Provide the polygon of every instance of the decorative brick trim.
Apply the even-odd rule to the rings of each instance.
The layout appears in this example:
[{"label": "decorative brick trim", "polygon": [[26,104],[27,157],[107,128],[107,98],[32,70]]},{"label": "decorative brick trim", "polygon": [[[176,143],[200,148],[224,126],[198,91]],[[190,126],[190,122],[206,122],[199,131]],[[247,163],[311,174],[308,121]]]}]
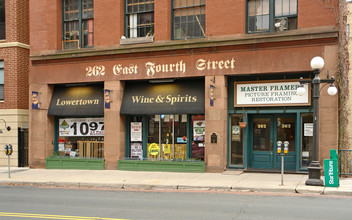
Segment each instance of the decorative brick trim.
[{"label": "decorative brick trim", "polygon": [[28,50],[30,49],[30,45],[21,43],[19,42],[2,43],[0,41],[0,48],[16,47],[25,48],[23,49],[28,49]]}]

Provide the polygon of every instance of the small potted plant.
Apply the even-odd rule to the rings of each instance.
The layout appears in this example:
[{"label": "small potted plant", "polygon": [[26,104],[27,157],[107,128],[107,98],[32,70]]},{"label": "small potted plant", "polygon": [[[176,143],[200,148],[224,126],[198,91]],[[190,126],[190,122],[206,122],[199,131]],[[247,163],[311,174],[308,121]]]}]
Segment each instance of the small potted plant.
[{"label": "small potted plant", "polygon": [[245,128],[247,124],[247,122],[239,122],[240,129],[241,128]]}]

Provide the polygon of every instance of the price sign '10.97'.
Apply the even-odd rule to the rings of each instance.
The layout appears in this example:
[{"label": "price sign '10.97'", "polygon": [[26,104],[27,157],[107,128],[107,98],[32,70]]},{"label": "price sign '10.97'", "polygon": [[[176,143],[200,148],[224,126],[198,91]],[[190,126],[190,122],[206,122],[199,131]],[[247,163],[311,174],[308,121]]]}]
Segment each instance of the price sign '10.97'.
[{"label": "price sign '10.97'", "polygon": [[104,118],[67,118],[63,119],[59,119],[59,136],[104,136]]}]

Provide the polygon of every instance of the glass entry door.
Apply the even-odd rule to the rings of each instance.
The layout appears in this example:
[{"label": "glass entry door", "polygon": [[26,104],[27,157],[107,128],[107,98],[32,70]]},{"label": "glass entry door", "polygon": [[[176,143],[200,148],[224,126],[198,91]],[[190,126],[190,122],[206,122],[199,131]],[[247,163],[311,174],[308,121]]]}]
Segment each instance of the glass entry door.
[{"label": "glass entry door", "polygon": [[296,149],[295,145],[296,129],[296,119],[295,115],[255,115],[249,118],[249,127],[250,133],[249,137],[250,155],[250,167],[256,169],[266,169],[270,170],[281,169],[281,157],[277,153],[277,141],[289,141],[289,152],[285,159],[285,169],[296,169]]}]

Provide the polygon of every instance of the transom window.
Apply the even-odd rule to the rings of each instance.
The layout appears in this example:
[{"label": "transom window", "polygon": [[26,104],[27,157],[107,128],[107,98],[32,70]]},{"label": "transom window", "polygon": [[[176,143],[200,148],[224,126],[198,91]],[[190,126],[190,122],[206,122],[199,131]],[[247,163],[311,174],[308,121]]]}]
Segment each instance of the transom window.
[{"label": "transom window", "polygon": [[247,19],[247,33],[267,32],[278,31],[292,30],[297,29],[297,0],[248,0]]},{"label": "transom window", "polygon": [[0,0],[0,39],[5,39],[5,0]]},{"label": "transom window", "polygon": [[200,38],[206,36],[205,31],[205,0],[173,0],[173,39],[177,40],[177,39]]},{"label": "transom window", "polygon": [[93,0],[64,0],[63,8],[64,12],[63,25],[63,49],[75,49],[87,47],[94,47],[93,40],[93,35],[94,31],[93,28],[94,20],[93,22],[94,15],[93,4]]},{"label": "transom window", "polygon": [[154,0],[125,0],[125,9],[127,28],[126,32],[127,38],[132,38],[154,36]]}]

